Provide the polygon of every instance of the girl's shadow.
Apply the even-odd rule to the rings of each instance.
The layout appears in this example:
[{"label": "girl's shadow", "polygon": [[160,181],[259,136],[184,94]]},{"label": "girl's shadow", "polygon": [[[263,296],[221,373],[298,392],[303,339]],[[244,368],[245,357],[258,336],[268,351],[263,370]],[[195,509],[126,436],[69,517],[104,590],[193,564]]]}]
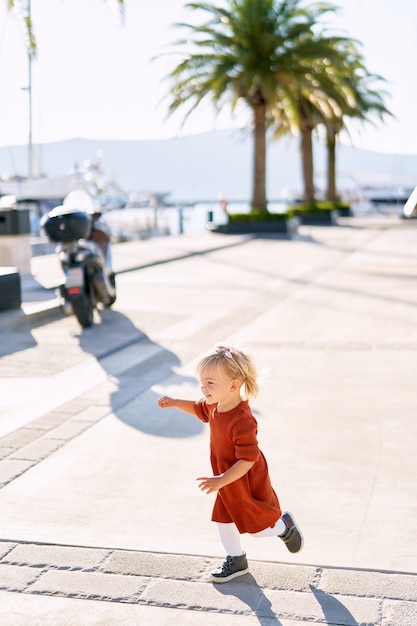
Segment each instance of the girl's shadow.
[{"label": "girl's shadow", "polygon": [[[274,624],[282,626],[282,623],[273,609],[273,605],[262,589],[251,574],[249,574],[224,585],[214,585],[215,589],[220,593],[226,596],[232,596],[239,599],[242,603],[248,606],[252,614],[256,616],[261,625]],[[330,594],[324,592],[311,585],[310,586],[311,591],[317,601],[320,605],[322,612],[327,624],[339,624],[345,626],[359,626],[357,621],[351,613],[340,601]],[[290,619],[287,614],[284,619]],[[295,614],[291,619],[296,619]]]},{"label": "girl's shadow", "polygon": [[272,608],[272,604],[265,594],[262,588],[257,583],[254,577],[250,573],[238,579],[238,581],[232,581],[224,585],[214,585],[214,588],[220,593],[226,596],[232,596],[239,599],[242,603],[248,606],[251,614],[255,615],[261,625],[265,625],[275,624],[278,626],[283,626],[281,621],[277,617]]},{"label": "girl's shadow", "polygon": [[318,589],[312,585],[309,586],[315,598],[321,606],[326,622],[330,624],[340,624],[346,626],[359,626],[357,621],[347,608],[338,600],[333,596]]},{"label": "girl's shadow", "polygon": [[125,423],[145,433],[163,437],[183,438],[197,436],[204,427],[202,422],[174,409],[159,409],[157,405],[159,394],[152,388],[163,379],[165,384],[172,388],[196,385],[196,378],[180,375],[175,371],[181,364],[176,354],[149,339],[149,337],[135,326],[128,317],[114,310],[104,310],[101,314],[101,322],[88,329],[80,330],[79,341],[83,350],[93,355],[105,371],[111,384],[110,396],[103,393],[93,400],[97,403],[110,401],[113,414]]}]

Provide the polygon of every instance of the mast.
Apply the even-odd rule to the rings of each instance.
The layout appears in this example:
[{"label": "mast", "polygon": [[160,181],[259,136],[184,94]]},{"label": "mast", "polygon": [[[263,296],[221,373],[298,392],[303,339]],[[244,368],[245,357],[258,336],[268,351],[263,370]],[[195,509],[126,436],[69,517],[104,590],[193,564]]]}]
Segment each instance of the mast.
[{"label": "mast", "polygon": [[28,62],[28,84],[23,89],[28,92],[28,120],[29,124],[28,141],[28,179],[33,178],[37,176],[37,171],[35,157],[33,148],[32,131],[33,122],[32,117],[32,63],[35,51],[34,42],[32,31],[31,18],[31,0],[16,0],[15,5],[16,10],[19,12],[25,26],[27,41],[26,47]]},{"label": "mast", "polygon": [[[28,88],[29,110],[29,125],[28,148],[28,178],[34,178],[34,155],[33,151],[32,130],[32,61],[32,51],[30,45],[28,45]],[[31,22],[31,0],[27,0],[27,17],[29,21],[29,25]]]}]

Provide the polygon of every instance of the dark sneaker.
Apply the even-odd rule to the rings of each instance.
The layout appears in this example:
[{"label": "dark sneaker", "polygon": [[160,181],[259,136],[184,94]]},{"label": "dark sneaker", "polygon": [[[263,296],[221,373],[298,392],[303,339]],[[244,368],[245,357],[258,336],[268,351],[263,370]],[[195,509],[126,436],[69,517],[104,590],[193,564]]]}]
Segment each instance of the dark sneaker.
[{"label": "dark sneaker", "polygon": [[224,583],[249,572],[246,554],[239,556],[227,556],[222,566],[214,570],[210,574],[210,581],[217,583]]},{"label": "dark sneaker", "polygon": [[297,526],[293,516],[290,512],[285,512],[281,518],[284,522],[287,528],[285,532],[278,537],[282,539],[291,553],[296,553],[300,551],[303,545],[303,538],[301,533]]}]

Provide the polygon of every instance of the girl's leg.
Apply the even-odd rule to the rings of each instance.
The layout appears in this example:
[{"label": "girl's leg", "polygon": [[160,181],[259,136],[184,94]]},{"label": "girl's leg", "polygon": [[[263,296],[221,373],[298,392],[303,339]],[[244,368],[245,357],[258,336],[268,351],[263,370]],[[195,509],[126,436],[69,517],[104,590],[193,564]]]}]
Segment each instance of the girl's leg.
[{"label": "girl's leg", "polygon": [[245,574],[249,572],[248,564],[246,554],[241,550],[240,535],[235,523],[216,523],[222,543],[227,555],[222,565],[218,568],[212,571],[210,575],[210,580],[215,583],[223,583]]},{"label": "girl's leg", "polygon": [[220,523],[216,522],[217,527],[222,544],[225,550],[227,555],[232,556],[240,556],[244,554],[241,545],[240,533],[234,523]]},{"label": "girl's leg", "polygon": [[299,552],[303,545],[303,537],[291,513],[285,512],[272,528],[268,528],[256,533],[251,533],[251,537],[260,538],[274,536],[278,536],[285,543],[288,550],[293,553]]},{"label": "girl's leg", "polygon": [[253,537],[258,538],[270,537],[274,536],[275,537],[281,535],[285,532],[287,528],[281,517],[273,527],[269,527],[259,532],[249,534]]}]

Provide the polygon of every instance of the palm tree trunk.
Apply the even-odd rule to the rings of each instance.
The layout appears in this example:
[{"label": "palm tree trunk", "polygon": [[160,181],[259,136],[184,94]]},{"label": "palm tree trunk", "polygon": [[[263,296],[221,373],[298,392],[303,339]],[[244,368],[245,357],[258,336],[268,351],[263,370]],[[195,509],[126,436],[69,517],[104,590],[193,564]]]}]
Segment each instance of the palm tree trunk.
[{"label": "palm tree trunk", "polygon": [[327,128],[327,184],[326,199],[330,201],[336,201],[337,197],[336,186],[336,132],[334,127],[328,125]]},{"label": "palm tree trunk", "polygon": [[309,203],[314,203],[315,199],[314,180],[313,158],[312,135],[312,128],[308,125],[306,125],[301,131],[301,149],[302,165],[304,189],[304,200]]},{"label": "palm tree trunk", "polygon": [[254,119],[254,148],[253,185],[253,189],[251,205],[251,210],[263,211],[267,212],[266,185],[266,106],[264,102],[253,105]]}]

